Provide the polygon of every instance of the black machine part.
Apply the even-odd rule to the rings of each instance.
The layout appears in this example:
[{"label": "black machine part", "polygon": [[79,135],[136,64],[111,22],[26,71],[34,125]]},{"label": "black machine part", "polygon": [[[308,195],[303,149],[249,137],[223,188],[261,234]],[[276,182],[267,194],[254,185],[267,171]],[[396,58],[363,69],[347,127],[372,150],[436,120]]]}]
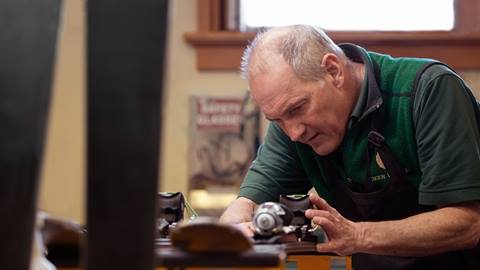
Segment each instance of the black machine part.
[{"label": "black machine part", "polygon": [[[290,224],[294,229],[296,237],[299,241],[316,242],[319,240],[319,236],[319,232],[313,232],[318,228],[312,229],[312,228],[310,219],[306,218],[305,214],[306,210],[314,208],[310,200],[308,194],[303,194],[301,195],[280,195],[279,202],[289,208],[293,215],[292,220]],[[320,238],[324,238],[324,234],[320,233],[321,237]]]},{"label": "black machine part", "polygon": [[323,242],[324,234],[322,229],[316,227],[312,229],[311,222],[305,215],[306,210],[313,208],[308,195],[281,195],[279,199],[279,203],[275,202],[268,202],[261,204],[256,210],[252,222],[254,229],[254,239],[259,243],[291,242],[292,240],[296,242]]},{"label": "black machine part", "polygon": [[180,192],[171,193],[167,192],[159,192],[157,195],[157,217],[165,219],[169,223],[177,222],[183,219],[184,217],[185,201],[182,193]]},{"label": "black machine part", "polygon": [[182,193],[180,192],[171,193],[167,192],[158,192],[157,195],[157,213],[156,228],[157,226],[156,235],[157,238],[166,238],[179,221],[183,220],[184,216],[185,204],[185,200]]},{"label": "black machine part", "polygon": [[309,195],[305,194],[306,195],[280,195],[279,202],[287,207],[291,211],[293,215],[293,219],[289,225],[297,226],[301,226],[305,225],[310,226],[311,223],[310,220],[305,217],[305,211],[314,207],[309,199]]}]

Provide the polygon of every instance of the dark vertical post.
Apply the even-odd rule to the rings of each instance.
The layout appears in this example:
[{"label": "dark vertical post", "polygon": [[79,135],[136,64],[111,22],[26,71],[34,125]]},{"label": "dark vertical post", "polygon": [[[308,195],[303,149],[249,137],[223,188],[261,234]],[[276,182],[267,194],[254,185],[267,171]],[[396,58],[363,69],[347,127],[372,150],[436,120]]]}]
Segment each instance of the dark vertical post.
[{"label": "dark vertical post", "polygon": [[87,226],[88,230],[87,251],[87,270],[120,269],[152,269],[154,265],[154,239],[155,205],[157,186],[159,146],[160,138],[162,79],[166,32],[167,0],[94,0],[87,3],[88,84],[88,149]]},{"label": "dark vertical post", "polygon": [[1,0],[0,5],[0,184],[0,231],[2,235],[0,242],[0,269],[28,270],[30,265],[32,234],[35,217],[38,188],[39,169],[41,164],[51,88],[61,0]]}]

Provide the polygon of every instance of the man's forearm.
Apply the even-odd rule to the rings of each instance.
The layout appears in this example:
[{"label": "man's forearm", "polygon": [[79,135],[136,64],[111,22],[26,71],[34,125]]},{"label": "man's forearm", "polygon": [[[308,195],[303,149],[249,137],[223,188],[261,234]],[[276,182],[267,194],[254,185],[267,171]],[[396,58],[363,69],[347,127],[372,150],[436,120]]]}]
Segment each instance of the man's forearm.
[{"label": "man's forearm", "polygon": [[220,222],[225,223],[235,224],[247,222],[251,221],[254,212],[257,204],[251,200],[243,197],[239,197],[229,205],[220,218]]},{"label": "man's forearm", "polygon": [[356,253],[364,253],[381,255],[404,256],[423,256],[455,250],[466,249],[473,247],[478,244],[480,236],[480,202],[471,202],[447,206],[433,211],[420,214],[396,221],[362,222],[353,222],[344,217],[324,200],[316,195],[311,195],[310,200],[318,208],[305,211],[306,217],[312,219],[313,223],[322,227],[328,237],[328,242],[317,244],[317,251],[322,252],[331,252],[341,255],[348,255]]},{"label": "man's forearm", "polygon": [[480,236],[480,206],[478,202],[474,202],[441,208],[437,210],[417,215],[401,220],[395,221],[373,222],[365,222],[357,223],[359,230],[358,252],[383,255],[406,256],[421,256],[435,254],[453,250],[467,249],[473,247],[478,243]]}]

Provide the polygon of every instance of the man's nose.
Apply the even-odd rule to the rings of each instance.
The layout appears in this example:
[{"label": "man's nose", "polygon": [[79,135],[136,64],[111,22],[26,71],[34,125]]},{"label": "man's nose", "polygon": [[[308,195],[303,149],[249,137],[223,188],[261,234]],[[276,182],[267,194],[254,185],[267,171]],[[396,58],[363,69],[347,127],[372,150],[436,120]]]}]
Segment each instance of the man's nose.
[{"label": "man's nose", "polygon": [[294,121],[284,121],[285,130],[292,141],[300,141],[302,138],[305,131],[305,127],[302,123]]}]

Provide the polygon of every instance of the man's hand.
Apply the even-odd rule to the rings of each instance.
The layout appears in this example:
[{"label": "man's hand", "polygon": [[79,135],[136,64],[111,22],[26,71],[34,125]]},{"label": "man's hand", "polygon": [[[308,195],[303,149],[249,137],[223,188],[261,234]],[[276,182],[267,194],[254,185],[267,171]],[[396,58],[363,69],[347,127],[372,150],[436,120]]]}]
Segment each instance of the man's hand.
[{"label": "man's hand", "polygon": [[356,245],[361,241],[362,235],[360,227],[355,223],[345,218],[335,209],[328,204],[325,200],[314,194],[310,194],[310,201],[318,208],[316,209],[308,209],[305,214],[307,218],[311,219],[314,224],[322,227],[326,234],[328,239],[326,243],[321,243],[317,244],[317,252],[332,252],[342,256],[350,255],[355,252]]},{"label": "man's hand", "polygon": [[348,255],[359,252],[379,255],[400,256],[428,256],[454,250],[470,249],[478,245],[480,238],[480,202],[474,201],[448,205],[432,211],[419,214],[398,220],[369,222],[352,222],[341,215],[324,200],[316,195],[310,195],[310,200],[318,209],[311,209],[306,211],[306,217],[312,219],[313,223],[322,227],[326,234],[328,239],[326,243],[317,244],[317,251],[322,252],[331,252],[341,255]]},{"label": "man's hand", "polygon": [[257,204],[251,200],[243,197],[239,197],[229,205],[220,218],[220,222],[223,223],[232,224],[243,232],[247,237],[253,237],[254,233],[254,229],[251,221]]},{"label": "man's hand", "polygon": [[252,222],[243,222],[245,223],[234,224],[235,227],[239,229],[242,233],[248,237],[253,237],[254,235],[254,228],[252,224]]},{"label": "man's hand", "polygon": [[251,200],[243,197],[239,197],[230,204],[224,212],[220,218],[220,223],[237,224],[251,221],[257,204]]}]

